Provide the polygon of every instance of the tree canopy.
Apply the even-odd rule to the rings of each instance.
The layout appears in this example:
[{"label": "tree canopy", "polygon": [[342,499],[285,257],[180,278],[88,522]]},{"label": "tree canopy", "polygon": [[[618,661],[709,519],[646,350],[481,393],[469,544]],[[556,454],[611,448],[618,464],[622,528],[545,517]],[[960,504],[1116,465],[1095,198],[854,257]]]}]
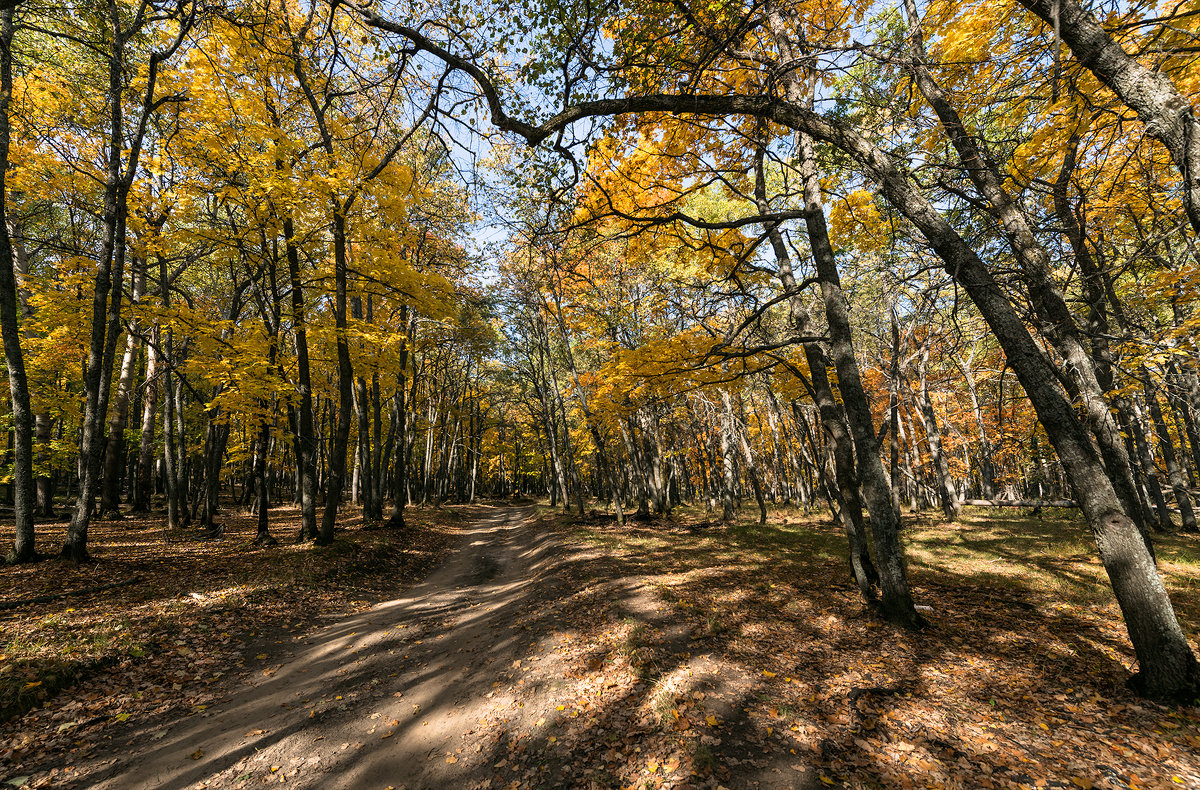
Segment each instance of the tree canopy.
[{"label": "tree canopy", "polygon": [[906,629],[926,626],[909,587],[903,533],[909,512],[933,508],[952,523],[966,506],[1077,507],[1108,575],[1139,662],[1133,685],[1148,696],[1192,699],[1200,688],[1200,668],[1155,564],[1156,533],[1198,533],[1194,500],[1200,468],[1200,124],[1199,9],[1189,2],[755,0],[560,3],[556,0],[393,3],[151,0],[50,4],[27,0],[0,7],[0,321],[9,383],[7,481],[17,531],[9,562],[36,560],[36,521],[70,510],[63,557],[86,562],[91,522],[162,507],[169,526],[220,537],[222,508],[253,507],[262,544],[272,544],[271,503],[295,503],[302,517],[295,540],[331,544],[346,509],[361,507],[363,521],[402,532],[407,505],[528,494],[581,514],[602,508],[621,523],[697,502],[724,521],[751,498],[765,521],[769,502],[827,508],[844,533],[847,576],[873,612]]}]

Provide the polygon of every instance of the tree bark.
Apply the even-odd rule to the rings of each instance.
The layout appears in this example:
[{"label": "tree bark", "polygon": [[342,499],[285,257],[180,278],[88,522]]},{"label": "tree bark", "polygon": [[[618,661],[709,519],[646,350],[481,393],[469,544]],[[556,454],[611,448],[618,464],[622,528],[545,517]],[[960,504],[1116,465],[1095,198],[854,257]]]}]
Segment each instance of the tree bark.
[{"label": "tree bark", "polygon": [[803,180],[808,234],[824,301],[833,360],[838,376],[838,385],[854,442],[856,465],[864,501],[871,518],[871,532],[875,542],[877,568],[880,578],[882,611],[889,620],[910,628],[921,628],[925,621],[916,611],[908,585],[902,545],[899,540],[900,516],[894,505],[891,486],[881,460],[871,412],[854,354],[849,314],[826,225],[815,158],[811,140],[806,134],[801,134],[799,164]]},{"label": "tree bark", "polygon": [[760,513],[759,525],[765,525],[767,518],[767,508],[755,456],[746,434],[747,430],[744,403],[739,393],[738,400],[737,422],[735,429],[741,452]]},{"label": "tree bark", "polygon": [[27,562],[36,559],[34,517],[33,437],[34,423],[21,340],[20,313],[18,306],[18,285],[15,272],[12,241],[8,230],[6,173],[8,169],[11,125],[9,118],[13,85],[12,65],[13,21],[13,7],[0,10],[0,327],[10,388],[14,432],[13,487],[15,536],[13,547],[5,558],[8,563]]},{"label": "tree bark", "polygon": [[127,33],[122,31],[117,7],[113,5],[110,9],[113,38],[110,43],[107,96],[109,132],[107,147],[108,158],[102,215],[103,230],[94,282],[89,347],[84,380],[85,400],[80,446],[80,481],[75,506],[62,549],[62,557],[78,561],[88,560],[87,541],[88,528],[95,504],[100,459],[103,446],[102,427],[107,409],[113,357],[120,328],[120,312],[125,251],[127,176],[131,178],[134,164],[132,152],[123,172],[122,166],[125,138],[123,95]]},{"label": "tree bark", "polygon": [[[844,410],[835,397],[828,376],[826,355],[816,341],[802,343],[808,368],[812,394],[833,459],[836,486],[833,490],[837,500],[837,514],[847,535],[851,574],[869,606],[877,602],[873,586],[879,582],[879,575],[870,556],[859,479],[855,468],[853,443],[846,424]],[[775,256],[780,282],[788,296],[789,320],[794,332],[802,337],[811,337],[814,333],[813,323],[798,288],[790,255],[778,226],[774,225],[766,230]],[[759,212],[767,213],[770,208],[767,197],[763,163],[764,149],[760,146],[756,153],[755,196]]]},{"label": "tree bark", "polygon": [[1145,397],[1158,440],[1158,447],[1167,471],[1168,477],[1181,518],[1181,527],[1184,532],[1193,533],[1198,532],[1196,519],[1186,481],[1179,466],[1171,436],[1160,406],[1157,387],[1151,382],[1148,371],[1143,369]]},{"label": "tree bark", "polygon": [[141,112],[136,129],[129,135],[126,130],[123,104],[127,72],[126,47],[146,19],[140,14],[133,28],[123,28],[118,3],[109,3],[107,21],[111,35],[107,57],[108,62],[106,168],[102,217],[102,235],[93,290],[90,339],[84,380],[85,400],[80,445],[80,481],[75,505],[61,552],[63,557],[77,561],[88,560],[87,533],[95,505],[103,446],[102,430],[107,412],[113,362],[119,335],[126,246],[127,197],[135,177],[150,118],[163,103],[155,97],[159,66],[177,50],[195,20],[196,8],[191,6],[179,22],[178,34],[167,47],[150,54],[142,97]]},{"label": "tree bark", "polygon": [[351,414],[353,407],[353,372],[347,337],[347,253],[345,204],[334,199],[333,212],[334,261],[335,265],[335,297],[334,306],[338,371],[338,408],[337,423],[330,457],[324,510],[316,541],[318,545],[329,545],[333,542],[335,524],[343,492]]},{"label": "tree bark", "polygon": [[[299,396],[297,430],[294,436],[294,449],[299,480],[301,527],[295,541],[300,542],[315,539],[317,534],[316,517],[316,473],[317,451],[309,354],[307,339],[307,312],[300,272],[299,250],[296,245],[293,219],[288,214],[283,220],[282,225],[288,267],[294,340],[297,358],[297,387]],[[279,170],[283,164],[277,161],[276,166]]]},{"label": "tree bark", "polygon": [[415,323],[410,321],[407,305],[402,305],[399,312],[401,324],[404,328],[405,336],[398,354],[399,369],[397,387],[394,399],[395,404],[396,436],[392,495],[393,507],[386,526],[390,529],[403,529],[405,525],[404,518],[404,510],[407,498],[408,452],[408,378],[407,369],[409,365],[410,349],[414,341]]},{"label": "tree bark", "polygon": [[734,430],[732,409],[727,391],[722,391],[721,396],[722,403],[719,415],[719,432],[721,467],[721,484],[722,522],[729,523],[735,519],[735,487],[733,437]]}]

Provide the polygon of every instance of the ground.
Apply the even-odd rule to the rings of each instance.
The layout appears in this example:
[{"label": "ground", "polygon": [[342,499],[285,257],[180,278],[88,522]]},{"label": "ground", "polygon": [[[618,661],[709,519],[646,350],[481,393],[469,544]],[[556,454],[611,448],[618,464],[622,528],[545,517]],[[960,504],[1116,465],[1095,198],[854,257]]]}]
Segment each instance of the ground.
[{"label": "ground", "polygon": [[[1010,513],[972,512],[960,526],[911,517],[906,533],[914,592],[933,625],[922,633],[901,632],[870,617],[847,581],[839,535],[827,515],[780,509],[764,527],[748,521],[718,526],[696,511],[649,523],[572,518],[528,504],[417,511],[405,535],[367,530],[350,521],[335,547],[252,549],[250,524],[231,519],[224,541],[159,543],[149,522],[104,526],[96,536],[98,562],[77,568],[57,562],[1,571],[0,605],[66,590],[96,589],[89,595],[0,610],[5,643],[0,672],[10,705],[39,705],[0,728],[0,786],[138,788],[246,788],[275,783],[314,788],[569,787],[1200,787],[1200,716],[1195,708],[1169,708],[1135,698],[1123,685],[1133,661],[1115,608],[1081,527],[1066,513],[1032,520]],[[1197,623],[1199,565],[1191,538],[1172,536],[1159,542],[1160,565],[1185,625]],[[138,583],[103,590],[123,577]]]}]

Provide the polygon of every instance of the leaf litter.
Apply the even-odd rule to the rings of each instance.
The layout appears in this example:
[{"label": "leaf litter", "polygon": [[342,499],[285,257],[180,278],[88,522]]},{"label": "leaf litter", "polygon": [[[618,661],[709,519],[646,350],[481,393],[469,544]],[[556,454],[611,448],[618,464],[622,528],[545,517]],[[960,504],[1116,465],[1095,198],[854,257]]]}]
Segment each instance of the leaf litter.
[{"label": "leaf litter", "polygon": [[[168,532],[159,517],[92,522],[90,546],[94,562],[78,564],[52,558],[32,565],[0,566],[0,604],[19,604],[0,612],[0,744],[0,787],[23,775],[29,788],[70,786],[77,767],[112,737],[113,728],[153,719],[203,715],[216,698],[218,683],[228,675],[262,670],[286,646],[323,622],[356,613],[393,594],[398,585],[421,577],[444,558],[460,516],[449,509],[412,510],[404,533],[364,528],[359,518],[343,517],[334,546],[288,545],[266,548],[254,545],[257,518],[226,512],[223,537],[213,541],[194,531]],[[272,531],[280,537],[298,532],[298,513],[288,507],[272,510]],[[39,525],[38,550],[51,556],[62,540],[65,524]],[[39,599],[59,591],[107,587],[102,592],[43,602]],[[0,540],[11,541],[12,524],[0,524]]]}]

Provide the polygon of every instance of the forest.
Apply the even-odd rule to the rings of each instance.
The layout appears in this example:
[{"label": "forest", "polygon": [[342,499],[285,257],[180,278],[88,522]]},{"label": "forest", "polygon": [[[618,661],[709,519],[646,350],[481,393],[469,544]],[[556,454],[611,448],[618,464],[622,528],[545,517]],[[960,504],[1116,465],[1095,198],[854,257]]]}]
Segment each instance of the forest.
[{"label": "forest", "polygon": [[[1190,0],[475,0],[0,0],[0,334],[10,397],[0,400],[0,775],[10,787],[240,787],[284,780],[317,787],[635,787],[1200,787],[1200,591],[1200,4]],[[494,704],[507,687],[512,705],[465,735],[444,723],[409,729],[426,711]],[[451,703],[430,673],[474,652],[488,655]],[[1009,763],[981,743],[1011,692]],[[566,676],[596,692],[585,714],[547,695]],[[299,696],[316,724],[268,725]],[[358,671],[284,643],[350,651]],[[386,710],[360,701],[406,671]],[[225,730],[261,735],[260,766]],[[259,667],[253,691],[212,690]],[[363,718],[372,744],[396,736],[348,760]],[[904,721],[928,741],[900,741]],[[461,612],[495,611],[488,626]]]}]

